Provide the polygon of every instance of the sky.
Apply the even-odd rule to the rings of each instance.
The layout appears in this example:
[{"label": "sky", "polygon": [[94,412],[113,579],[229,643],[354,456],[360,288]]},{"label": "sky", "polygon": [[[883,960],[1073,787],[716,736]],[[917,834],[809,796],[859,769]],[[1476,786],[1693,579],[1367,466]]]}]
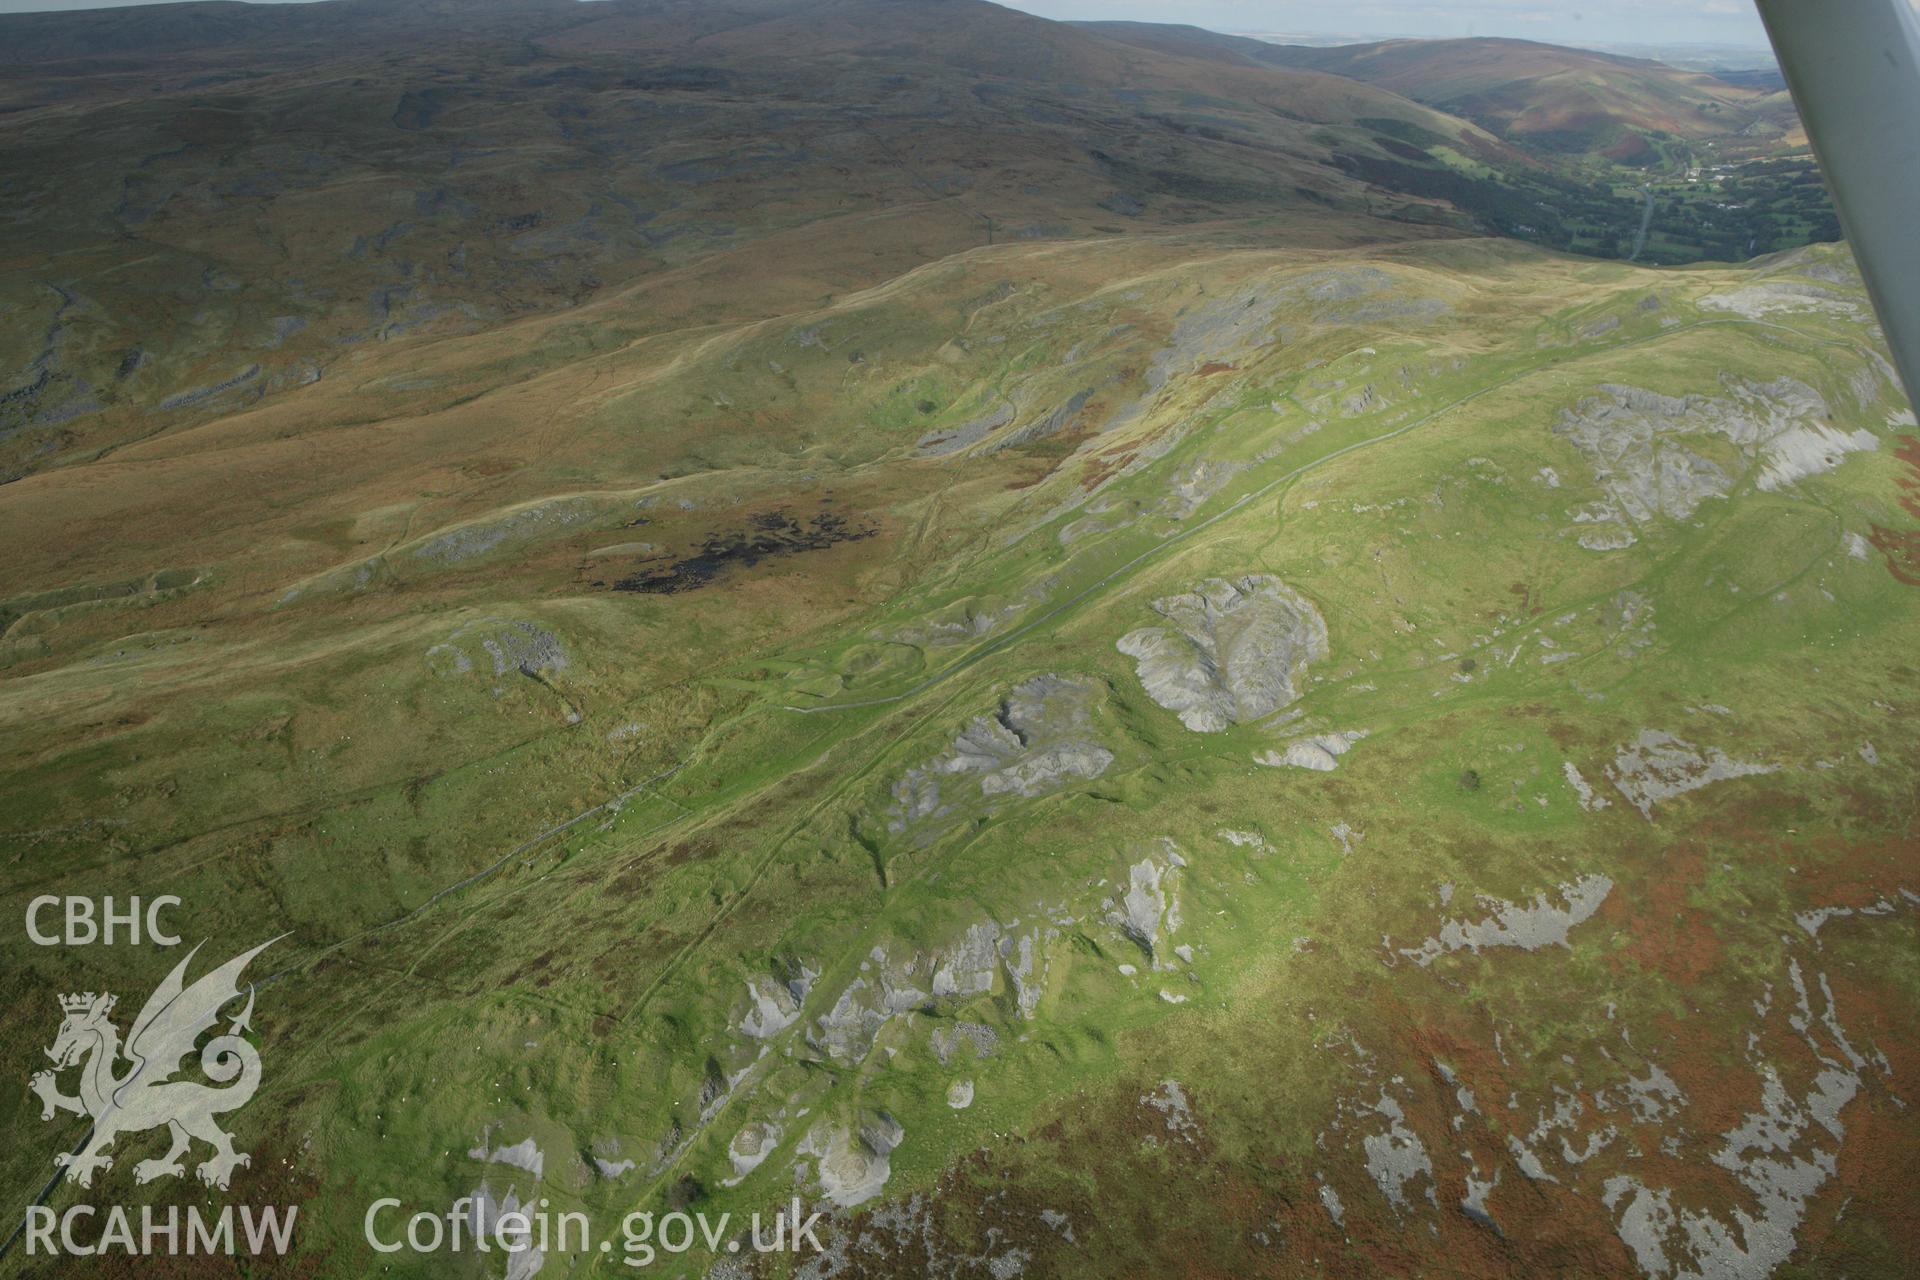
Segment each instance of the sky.
[{"label": "sky", "polygon": [[[1115,19],[1190,23],[1228,32],[1357,36],[1512,36],[1569,44],[1632,43],[1707,43],[1765,47],[1765,36],[1749,0],[1337,0],[1002,0],[1016,8],[1055,19]],[[0,13],[114,7],[153,0],[0,0]]]},{"label": "sky", "polygon": [[1340,0],[1337,4],[1325,0],[1001,0],[1016,8],[1055,19],[1117,19],[1189,23],[1221,31],[1313,35],[1461,37],[1466,36],[1508,36],[1568,44],[1615,43],[1706,43],[1765,47],[1767,39],[1750,0]]}]

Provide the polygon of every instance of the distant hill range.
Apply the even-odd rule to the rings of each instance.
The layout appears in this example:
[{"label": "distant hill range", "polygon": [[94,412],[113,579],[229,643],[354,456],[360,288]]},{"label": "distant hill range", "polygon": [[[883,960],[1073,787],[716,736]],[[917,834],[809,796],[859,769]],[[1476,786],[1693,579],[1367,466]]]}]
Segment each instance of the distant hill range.
[{"label": "distant hill range", "polygon": [[1472,200],[1445,208],[1418,181],[1381,169],[1398,137],[1437,138],[1507,174],[1531,163],[1485,130],[1391,91],[1304,68],[1198,59],[972,0],[743,0],[690,4],[659,0],[332,0],[304,5],[207,3],[0,17],[0,150],[7,156],[0,205],[11,248],[0,268],[0,311],[14,320],[0,340],[0,478],[48,466],[305,385],[354,349],[478,330],[619,289],[678,279],[649,315],[728,314],[740,271],[795,303],[868,285],[975,244],[1273,218],[1301,243],[1338,244],[1481,229]]},{"label": "distant hill range", "polygon": [[[189,3],[0,17],[0,208],[10,247],[0,274],[0,480],[68,463],[299,389],[371,347],[472,333],[630,289],[645,293],[643,331],[732,317],[742,277],[793,306],[867,286],[964,249],[992,243],[1231,225],[1325,248],[1440,235],[1497,234],[1616,256],[1628,245],[1640,202],[1608,173],[1569,172],[1567,151],[1686,160],[1682,139],[1778,128],[1783,97],[1646,62],[1511,41],[1404,42],[1334,49],[1284,47],[1184,26],[1056,23],[978,0],[330,0],[309,4]],[[1773,233],[1741,224],[1710,245],[1702,236],[1662,250],[1670,259],[1756,251]]]},{"label": "distant hill range", "polygon": [[1647,60],[1515,39],[1392,40],[1331,47],[1283,45],[1186,26],[1101,21],[1085,25],[1112,39],[1183,56],[1325,72],[1382,88],[1473,121],[1508,140],[1550,152],[1635,164],[1658,160],[1662,140],[1702,141],[1725,138],[1791,145],[1803,143],[1793,105],[1774,71],[1714,74]]}]

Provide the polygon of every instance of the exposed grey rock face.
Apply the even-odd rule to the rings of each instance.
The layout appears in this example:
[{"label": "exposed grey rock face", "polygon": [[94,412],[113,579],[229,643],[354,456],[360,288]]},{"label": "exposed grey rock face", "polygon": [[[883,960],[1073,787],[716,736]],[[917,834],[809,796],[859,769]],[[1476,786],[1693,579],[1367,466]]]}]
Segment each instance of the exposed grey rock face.
[{"label": "exposed grey rock face", "polygon": [[809,1040],[831,1057],[845,1061],[857,1061],[864,1057],[890,1013],[874,1007],[862,998],[869,986],[864,979],[856,978],[841,994],[834,1004],[818,1021],[817,1030],[809,1035]]},{"label": "exposed grey rock face", "polygon": [[1270,328],[1276,310],[1294,291],[1256,284],[1236,295],[1198,304],[1182,314],[1173,327],[1168,345],[1155,354],[1146,375],[1148,386],[1157,391],[1174,376],[1210,361],[1224,362],[1271,342]]},{"label": "exposed grey rock face", "polygon": [[959,451],[981,441],[992,431],[1012,421],[1016,410],[1011,403],[1003,402],[991,410],[955,427],[938,429],[922,436],[916,446],[919,454],[924,457],[941,456]]},{"label": "exposed grey rock face", "polygon": [[[847,1064],[861,1061],[870,1053],[882,1028],[894,1017],[912,1010],[932,1010],[936,1000],[959,1000],[991,992],[1004,955],[1014,950],[1003,928],[991,920],[971,925],[956,941],[930,954],[916,953],[899,962],[890,958],[884,949],[876,946],[857,976],[841,992],[832,1007],[809,1028],[807,1042],[830,1058]],[[980,1057],[991,1052],[998,1037],[983,1024],[961,1022],[948,1031],[935,1030],[931,1046],[943,1064],[961,1041],[971,1041]]]},{"label": "exposed grey rock face", "polygon": [[[475,1233],[489,1239],[495,1238],[497,1228],[505,1215],[523,1213],[531,1209],[531,1204],[523,1204],[513,1188],[509,1187],[505,1199],[496,1199],[488,1184],[484,1181],[466,1200],[467,1208],[458,1200],[453,1208],[469,1216]],[[537,1247],[522,1247],[509,1255],[503,1280],[527,1280],[541,1270],[544,1264],[544,1251]],[[531,1237],[519,1237],[531,1245]]]},{"label": "exposed grey rock face", "polygon": [[1153,601],[1153,609],[1172,625],[1135,630],[1118,641],[1119,651],[1134,659],[1141,683],[1155,703],[1179,715],[1186,727],[1197,732],[1220,732],[1235,723],[1258,719],[1284,707],[1298,697],[1297,681],[1309,663],[1327,655],[1327,626],[1313,604],[1273,576],[1256,574],[1234,580],[1209,579],[1190,592]]},{"label": "exposed grey rock face", "polygon": [[[1727,397],[1668,396],[1635,387],[1610,384],[1563,414],[1553,430],[1585,454],[1606,497],[1572,513],[1582,547],[1603,551],[1622,549],[1636,541],[1633,528],[1659,518],[1689,519],[1705,500],[1725,497],[1742,474],[1753,473],[1757,489],[1776,492],[1798,480],[1830,470],[1849,452],[1874,450],[1878,439],[1868,430],[1841,431],[1830,424],[1831,407],[1817,391],[1796,379],[1782,378],[1764,384],[1736,383]],[[1701,454],[1718,443],[1721,462]]]},{"label": "exposed grey rock face", "polygon": [[446,640],[428,650],[426,657],[435,674],[443,677],[473,672],[477,660],[490,666],[495,678],[514,671],[531,676],[564,669],[570,664],[567,653],[553,633],[530,621],[488,619],[460,626]]},{"label": "exposed grey rock face", "polygon": [[1112,753],[1092,738],[1091,707],[1096,688],[1088,681],[1043,674],[1016,685],[994,715],[975,718],[960,732],[951,748],[923,765],[911,768],[893,787],[893,803],[887,811],[889,831],[907,832],[941,818],[974,797],[943,794],[943,779],[974,778],[979,799],[989,802],[1004,795],[1028,799],[1101,774],[1113,760]]},{"label": "exposed grey rock face", "polygon": [[478,1160],[506,1164],[533,1174],[536,1180],[543,1175],[544,1156],[531,1136],[518,1143],[490,1148],[484,1135],[479,1145],[467,1152],[469,1157]]},{"label": "exposed grey rock face", "polygon": [[992,1028],[981,1022],[955,1022],[950,1028],[938,1027],[930,1034],[930,1047],[941,1065],[947,1065],[963,1044],[971,1048],[974,1057],[983,1058],[991,1056],[998,1048],[999,1036]]},{"label": "exposed grey rock face", "polygon": [[1508,1146],[1515,1159],[1516,1166],[1530,1181],[1556,1183],[1560,1181],[1547,1171],[1539,1156],[1526,1145],[1518,1135],[1508,1134],[1507,1139]]},{"label": "exposed grey rock face", "polygon": [[1242,462],[1201,459],[1180,468],[1171,477],[1168,497],[1160,504],[1159,511],[1172,519],[1184,520],[1246,468],[1247,464]]},{"label": "exposed grey rock face", "polygon": [[1035,1016],[1044,988],[1049,967],[1045,945],[1059,937],[1059,930],[1051,925],[1035,928],[1017,937],[1003,937],[999,943],[1000,955],[1022,1016],[1030,1019]]},{"label": "exposed grey rock face", "polygon": [[1321,772],[1332,772],[1337,766],[1339,757],[1343,755],[1357,742],[1366,736],[1365,731],[1354,730],[1321,734],[1294,740],[1281,753],[1271,750],[1255,755],[1254,762],[1269,767],[1289,767]]},{"label": "exposed grey rock face", "polygon": [[818,1127],[809,1132],[799,1148],[803,1154],[818,1156],[817,1176],[823,1195],[842,1208],[850,1208],[878,1196],[890,1174],[890,1153],[904,1140],[905,1130],[889,1113],[878,1112],[856,1130]]},{"label": "exposed grey rock face", "polygon": [[[909,1270],[898,1273],[943,1278],[979,1277],[983,1280],[1021,1280],[1036,1255],[1031,1247],[1012,1242],[1001,1228],[989,1224],[977,1240],[978,1252],[972,1252],[970,1240],[954,1244],[947,1225],[951,1219],[936,1194],[913,1192],[878,1204],[856,1216],[842,1211],[829,1214],[819,1228],[820,1251],[807,1250],[791,1273],[795,1280],[845,1280],[875,1259],[905,1259]],[[706,1280],[751,1280],[750,1264],[737,1255],[725,1258],[706,1272]],[[1065,1214],[1043,1209],[1038,1219],[1072,1245],[1075,1241],[1070,1219]]]},{"label": "exposed grey rock face", "polygon": [[1086,514],[1061,527],[1057,536],[1062,546],[1070,546],[1083,539],[1132,525],[1142,513],[1143,505],[1138,498],[1119,496],[1106,496],[1094,500],[1085,507]]},{"label": "exposed grey rock face", "polygon": [[226,379],[217,383],[176,393],[161,401],[158,408],[163,411],[192,407],[247,386],[258,378],[261,372],[260,365],[252,364]]},{"label": "exposed grey rock face", "polygon": [[1720,467],[1675,440],[1703,425],[1689,420],[1707,412],[1699,397],[1674,398],[1627,386],[1605,386],[1605,396],[1583,400],[1575,409],[1565,412],[1554,430],[1586,454],[1599,483],[1609,496],[1608,511],[1641,524],[1660,514],[1676,520],[1687,518],[1707,498],[1726,496],[1733,479]]},{"label": "exposed grey rock face", "polygon": [[[1835,262],[1817,262],[1799,268],[1802,274],[1816,280],[1857,288],[1863,284],[1855,266],[1849,260]],[[1797,262],[1790,265],[1798,266]]]},{"label": "exposed grey rock face", "polygon": [[723,1185],[736,1185],[763,1163],[778,1145],[782,1135],[782,1128],[777,1124],[756,1122],[744,1126],[731,1141],[727,1150],[733,1176],[723,1181]]},{"label": "exposed grey rock face", "polygon": [[1829,920],[1857,916],[1872,917],[1886,915],[1894,910],[1894,903],[1884,896],[1861,908],[1838,906],[1813,908],[1795,913],[1794,920],[1811,937],[1817,937],[1820,930]]},{"label": "exposed grey rock face", "polygon": [[1471,1220],[1504,1236],[1501,1230],[1490,1214],[1487,1203],[1487,1196],[1500,1185],[1500,1171],[1496,1168],[1491,1179],[1476,1178],[1477,1167],[1465,1174],[1466,1193],[1459,1202],[1461,1211]]},{"label": "exposed grey rock face", "polygon": [[1611,597],[1602,611],[1600,621],[1609,636],[1609,644],[1620,658],[1634,658],[1654,644],[1657,635],[1656,610],[1651,599],[1639,591],[1624,590]]},{"label": "exposed grey rock face", "polygon": [[516,622],[502,628],[491,637],[482,640],[482,646],[491,658],[495,676],[502,675],[511,669],[529,675],[551,670],[564,669],[568,664],[567,654],[552,633],[529,622]]},{"label": "exposed grey rock face", "polygon": [[1339,404],[1339,416],[1351,418],[1380,410],[1391,405],[1378,392],[1371,383],[1343,398]]},{"label": "exposed grey rock face", "polygon": [[1002,630],[1032,606],[1045,600],[1051,583],[1051,578],[1034,583],[1014,597],[969,598],[942,609],[922,623],[902,630],[895,638],[902,643],[938,647],[966,643],[993,635]]},{"label": "exposed grey rock face", "polygon": [[477,558],[493,551],[523,545],[574,525],[591,520],[601,513],[601,505],[585,498],[563,498],[543,501],[507,514],[451,529],[423,540],[412,548],[410,554],[417,558],[445,563],[457,563]]},{"label": "exposed grey rock face", "polygon": [[988,452],[993,452],[1053,436],[1063,430],[1086,405],[1093,395],[1096,388],[1087,388],[1075,393],[1043,416],[1023,426],[1002,433],[990,444]]},{"label": "exposed grey rock face", "polygon": [[1567,946],[1570,929],[1590,918],[1605,900],[1614,885],[1608,876],[1593,874],[1558,887],[1566,905],[1555,906],[1543,891],[1536,894],[1531,904],[1517,904],[1484,896],[1479,901],[1493,913],[1478,922],[1448,921],[1437,934],[1417,948],[1403,948],[1400,953],[1425,967],[1445,953],[1465,949],[1476,952],[1485,947],[1516,947],[1531,951],[1550,945]]},{"label": "exposed grey rock face", "polygon": [[[1458,1150],[1466,1192],[1457,1203],[1468,1218],[1499,1233],[1488,1202],[1509,1167],[1531,1183],[1556,1184],[1567,1197],[1598,1196],[1641,1273],[1659,1280],[1767,1280],[1793,1256],[1817,1198],[1832,1195],[1846,1136],[1845,1113],[1866,1091],[1873,1071],[1891,1081],[1894,1069],[1876,1046],[1854,1044],[1825,973],[1803,971],[1795,947],[1784,960],[1786,1001],[1775,1001],[1776,983],[1768,982],[1752,1006],[1760,1021],[1747,1028],[1745,1062],[1753,1073],[1752,1088],[1734,1087],[1746,1110],[1728,1117],[1713,1100],[1694,1100],[1659,1064],[1645,1058],[1626,1032],[1619,1037],[1623,1052],[1602,1052],[1604,1084],[1552,1081],[1549,1096],[1523,1109],[1518,1091],[1488,1105],[1477,1102],[1462,1076],[1438,1058],[1431,1065],[1460,1104],[1451,1128],[1461,1131],[1468,1115],[1506,1111],[1505,1155],[1487,1167],[1481,1150]],[[1434,1131],[1410,1122],[1400,1075],[1381,1087],[1372,1058],[1354,1042],[1356,1072],[1371,1079],[1339,1113],[1353,1117],[1364,1171],[1396,1212],[1419,1207],[1416,1192],[1437,1208],[1449,1143],[1424,1144]],[[1538,894],[1532,907],[1498,903],[1494,918],[1458,930],[1460,945],[1533,945],[1561,941],[1561,912]],[[1605,895],[1601,877],[1590,877],[1561,888],[1570,908],[1591,911]],[[1323,1203],[1338,1222],[1343,1208],[1321,1176]],[[1892,914],[1896,905],[1884,899],[1859,914]],[[1508,1054],[1496,1032],[1491,1045],[1505,1063]],[[1321,1144],[1342,1127],[1338,1119]]]},{"label": "exposed grey rock face", "polygon": [[1811,1199],[1836,1172],[1845,1130],[1840,1115],[1860,1090],[1867,1060],[1850,1044],[1838,1018],[1829,984],[1821,974],[1817,981],[1826,1006],[1819,1020],[1827,1035],[1816,1038],[1808,989],[1797,962],[1788,962],[1800,1016],[1792,1025],[1821,1064],[1802,1097],[1790,1089],[1772,1063],[1753,1055],[1761,1083],[1759,1105],[1726,1133],[1711,1162],[1731,1175],[1744,1191],[1744,1206],[1733,1208],[1730,1221],[1717,1210],[1676,1202],[1670,1189],[1649,1186],[1636,1176],[1617,1173],[1605,1181],[1603,1202],[1615,1215],[1616,1232],[1648,1276],[1710,1280],[1764,1280],[1791,1257]]},{"label": "exposed grey rock face", "polygon": [[1201,1131],[1192,1109],[1191,1102],[1178,1080],[1166,1079],[1154,1090],[1139,1099],[1143,1104],[1161,1113],[1170,1132],[1178,1136],[1189,1138],[1198,1137]]},{"label": "exposed grey rock face", "polygon": [[[770,1038],[794,1023],[801,1013],[801,1001],[789,987],[765,975],[758,975],[747,983],[750,1007],[739,1023],[740,1030],[749,1037],[762,1040]],[[804,987],[799,995],[804,997]]]},{"label": "exposed grey rock face", "polygon": [[970,1106],[975,1096],[975,1086],[972,1080],[961,1080],[949,1085],[946,1096],[949,1107],[956,1110],[963,1110]]},{"label": "exposed grey rock face", "polygon": [[628,541],[595,548],[587,553],[585,558],[592,559],[607,557],[643,557],[659,554],[663,548],[654,543],[643,541]]},{"label": "exposed grey rock face", "polygon": [[1166,897],[1161,888],[1161,868],[1150,860],[1144,860],[1130,868],[1130,886],[1122,899],[1121,923],[1123,930],[1151,954],[1158,939],[1159,924],[1166,907]]},{"label": "exposed grey rock face", "polygon": [[1295,274],[1279,274],[1254,281],[1224,297],[1201,300],[1182,312],[1169,335],[1168,344],[1153,354],[1145,375],[1148,392],[1121,405],[1103,427],[1104,432],[1124,428],[1144,417],[1167,384],[1210,363],[1231,363],[1285,339],[1287,326],[1277,318],[1282,307],[1316,325],[1355,324],[1436,319],[1450,311],[1447,302],[1437,297],[1405,296],[1405,281],[1374,267],[1331,267]]},{"label": "exposed grey rock face", "polygon": [[1767,442],[1762,471],[1755,483],[1758,489],[1769,492],[1776,491],[1800,479],[1830,471],[1850,452],[1873,451],[1877,446],[1877,437],[1863,429],[1843,433],[1826,423],[1806,422],[1788,429]]},{"label": "exposed grey rock face", "polygon": [[1601,1090],[1596,1092],[1596,1105],[1604,1109],[1624,1105],[1643,1124],[1659,1123],[1678,1113],[1688,1100],[1678,1084],[1657,1064],[1647,1063],[1645,1077],[1629,1076],[1618,1090]]},{"label": "exposed grey rock face", "polygon": [[998,957],[996,946],[1001,932],[996,924],[985,922],[970,927],[960,942],[944,954],[933,974],[932,993],[935,997],[962,996],[983,993],[992,989]]},{"label": "exposed grey rock face", "polygon": [[918,955],[901,964],[890,961],[878,947],[869,965],[873,977],[855,977],[808,1033],[808,1042],[834,1060],[851,1063],[865,1059],[883,1026],[896,1015],[926,1005],[932,994],[914,985],[915,974],[923,965]]},{"label": "exposed grey rock face", "polygon": [[1819,285],[1793,281],[1767,281],[1701,297],[1698,302],[1702,308],[1736,313],[1751,319],[1759,319],[1776,312],[1819,311],[1855,319],[1863,318],[1860,300],[1836,290]]},{"label": "exposed grey rock face", "polygon": [[1582,530],[1578,535],[1577,542],[1583,548],[1596,551],[1607,551],[1622,550],[1635,544],[1639,540],[1631,529],[1619,523],[1610,520]]},{"label": "exposed grey rock face", "polygon": [[1583,810],[1592,811],[1608,807],[1608,801],[1602,796],[1596,794],[1573,762],[1567,761],[1562,765],[1563,775],[1571,788],[1575,791],[1579,805]]},{"label": "exposed grey rock face", "polygon": [[1127,886],[1117,899],[1108,900],[1106,919],[1141,948],[1155,969],[1167,967],[1164,959],[1166,944],[1163,936],[1177,929],[1180,919],[1178,899],[1173,882],[1173,873],[1187,864],[1172,840],[1163,837],[1149,845],[1146,856],[1129,866]]},{"label": "exposed grey rock face", "polygon": [[1363,1136],[1362,1142],[1367,1172],[1395,1211],[1403,1211],[1410,1206],[1405,1193],[1406,1185],[1415,1178],[1424,1176],[1429,1182],[1427,1197],[1432,1202],[1433,1165],[1420,1137],[1405,1124],[1404,1110],[1395,1098],[1383,1091],[1373,1110],[1388,1123],[1383,1131]]},{"label": "exposed grey rock face", "polygon": [[1000,769],[987,771],[979,782],[982,795],[1012,794],[1025,798],[1031,798],[1056,789],[1070,780],[1097,777],[1112,761],[1112,753],[1097,744],[1081,741],[1052,744]]},{"label": "exposed grey rock face", "polygon": [[1774,766],[1734,761],[1715,748],[1698,748],[1663,730],[1643,729],[1634,742],[1620,748],[1613,763],[1605,768],[1606,776],[1634,807],[1651,822],[1654,807],[1661,802],[1721,780],[1775,772]]}]

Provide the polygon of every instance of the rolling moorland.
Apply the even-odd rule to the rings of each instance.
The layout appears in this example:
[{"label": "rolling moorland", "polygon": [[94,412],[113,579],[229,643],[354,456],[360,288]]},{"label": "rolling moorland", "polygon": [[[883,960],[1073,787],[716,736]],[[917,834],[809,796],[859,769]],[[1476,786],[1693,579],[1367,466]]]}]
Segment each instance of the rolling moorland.
[{"label": "rolling moorland", "polygon": [[[1228,63],[1316,69],[1378,86],[1472,121],[1529,154],[1536,165],[1553,170],[1558,180],[1547,184],[1521,170],[1510,175],[1509,184],[1532,187],[1532,198],[1488,207],[1489,223],[1503,233],[1600,256],[1671,265],[1706,259],[1737,261],[1815,241],[1838,240],[1839,227],[1795,110],[1777,72],[1716,75],[1629,57],[1510,39],[1407,40],[1329,47],[1286,46],[1187,27],[1109,21],[1084,26],[1131,45]],[[1393,159],[1420,164],[1442,159],[1457,176],[1487,177],[1486,168],[1430,137],[1395,133],[1404,144]],[[1397,173],[1399,184],[1420,190],[1418,168]],[[1358,171],[1377,177],[1384,171],[1371,163]],[[1442,180],[1424,175],[1432,190]],[[1637,216],[1622,218],[1623,203]]]},{"label": "rolling moorland", "polygon": [[[1915,1251],[1919,763],[1920,437],[1844,245],[1656,269],[1492,235],[1495,195],[1562,180],[1538,150],[1391,89],[1291,66],[1237,66],[970,3],[334,3],[2,18],[6,473],[0,501],[0,859],[13,920],[35,894],[180,895],[179,930],[210,964],[284,934],[256,963],[260,1096],[230,1120],[244,1151],[225,1199],[303,1205],[289,1276],[501,1276],[501,1258],[374,1256],[360,1230],[374,1197],[440,1211],[462,1196],[590,1211],[827,1209],[827,1252],[795,1262],[695,1251],[661,1275],[1899,1276]],[[186,1205],[222,1198],[191,1177],[133,1182],[159,1137],[124,1137],[90,1190],[50,1179],[87,1127],[26,1092],[70,991],[117,991],[128,1014],[178,960],[160,948],[43,949],[0,936],[5,1214],[92,1199]],[[1457,154],[1487,167],[1449,200],[1379,164],[1444,169]],[[91,1275],[234,1275],[227,1262],[107,1259]],[[511,1274],[627,1274],[618,1257],[553,1250]],[[0,1275],[67,1274],[12,1247]]]},{"label": "rolling moorland", "polygon": [[[474,331],[638,287],[619,333],[588,324],[564,331],[587,350],[812,304],[970,247],[999,242],[1279,218],[1303,243],[1359,242],[1378,218],[1465,224],[1432,199],[1374,187],[1332,163],[1336,153],[1386,161],[1391,132],[1430,131],[1491,162],[1523,170],[1526,161],[1483,131],[1389,93],[1336,77],[1221,68],[1132,48],[984,5],[836,0],[823,3],[584,5],[571,0],[341,0],[318,8],[213,4],[6,20],[9,255],[0,288],[17,379],[0,408],[0,475],[99,458],[140,439],[309,384],[347,348]],[[445,404],[401,383],[381,416]],[[119,43],[171,52],[131,59]]]}]

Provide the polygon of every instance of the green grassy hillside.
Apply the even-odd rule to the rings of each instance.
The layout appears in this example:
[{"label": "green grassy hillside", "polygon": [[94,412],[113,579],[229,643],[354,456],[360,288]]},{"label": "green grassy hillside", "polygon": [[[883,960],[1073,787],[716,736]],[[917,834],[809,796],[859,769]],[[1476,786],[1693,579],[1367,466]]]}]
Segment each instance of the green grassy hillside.
[{"label": "green grassy hillside", "polygon": [[[343,516],[251,514],[249,542],[195,539],[191,574],[13,600],[5,703],[14,892],[178,892],[195,936],[239,943],[284,932],[258,1019],[270,1072],[250,1138],[263,1179],[306,1197],[305,1253],[323,1275],[357,1272],[365,1188],[436,1206],[485,1183],[612,1218],[635,1205],[746,1213],[803,1193],[854,1200],[835,1228],[888,1263],[1017,1252],[1040,1274],[1120,1275],[1200,1259],[1226,1269],[1267,1236],[1278,1275],[1308,1251],[1340,1274],[1413,1264],[1441,1241],[1516,1274],[1578,1252],[1571,1274],[1614,1274],[1644,1247],[1703,1264],[1720,1255],[1625,1209],[1680,1193],[1699,1223],[1728,1222],[1771,1156],[1713,1163],[1743,1111],[1832,1105],[1840,1134],[1808,1130],[1788,1149],[1834,1173],[1770,1208],[1814,1257],[1887,1263],[1892,1193],[1848,1171],[1899,1160],[1912,914],[1901,898],[1915,598],[1897,557],[1913,526],[1910,422],[1835,254],[1657,275],[1480,241],[1337,253],[1171,237],[978,249],[811,312],[588,356],[563,370],[575,392],[533,463]],[[8,1010],[21,1071],[48,1026],[49,985],[112,987],[167,960],[13,947]],[[271,465],[273,430],[240,422],[119,464],[159,485]],[[103,484],[95,468],[71,468],[14,485],[8,540]],[[18,1197],[46,1176],[46,1143],[21,1141],[7,1160]],[[544,1173],[459,1154],[533,1138]],[[1788,1025],[1801,986],[1829,1031]],[[25,1098],[9,1131],[42,1136]]]}]

